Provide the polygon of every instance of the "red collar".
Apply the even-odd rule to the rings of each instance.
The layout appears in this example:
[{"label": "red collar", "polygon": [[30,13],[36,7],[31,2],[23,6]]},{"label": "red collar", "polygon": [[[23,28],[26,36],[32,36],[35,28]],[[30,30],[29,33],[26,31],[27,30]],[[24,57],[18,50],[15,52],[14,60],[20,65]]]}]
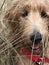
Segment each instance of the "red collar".
[{"label": "red collar", "polygon": [[[40,65],[40,62],[45,61],[43,62],[48,62],[49,64],[49,58],[45,57],[43,58],[38,55],[32,55],[31,57],[31,55],[28,51],[23,49],[24,48],[21,48],[19,49],[22,53],[23,54],[28,58],[35,62],[35,65]],[[31,58],[32,56],[32,60]]]}]

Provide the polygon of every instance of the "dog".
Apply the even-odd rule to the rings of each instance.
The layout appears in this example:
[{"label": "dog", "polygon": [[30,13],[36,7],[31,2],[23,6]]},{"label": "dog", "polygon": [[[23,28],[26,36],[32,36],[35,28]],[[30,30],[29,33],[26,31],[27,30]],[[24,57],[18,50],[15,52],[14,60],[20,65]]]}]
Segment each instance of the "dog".
[{"label": "dog", "polygon": [[[12,44],[14,48],[15,48],[18,53],[11,53],[16,56],[16,62],[18,59],[17,65],[23,65],[21,64],[26,65],[30,65],[31,61],[30,60],[32,59],[29,59],[22,53],[21,52],[19,49],[20,48],[22,48],[28,51],[28,52],[33,54],[34,55],[40,55],[40,57],[49,57],[49,49],[48,51],[49,47],[49,46],[48,42],[49,44],[48,40],[49,28],[49,8],[48,4],[49,6],[49,1],[47,0],[48,1],[44,0],[20,0],[22,1],[18,0],[14,0],[11,4],[11,7],[10,5],[6,12],[3,20],[3,24],[6,26],[4,27],[8,29],[5,30],[6,33],[5,34],[7,38],[10,43],[8,44]],[[21,61],[19,61],[18,56],[20,57],[21,55]],[[34,63],[32,60],[32,65],[34,65]],[[12,52],[14,52],[13,49]],[[6,32],[7,31],[9,32]]]}]

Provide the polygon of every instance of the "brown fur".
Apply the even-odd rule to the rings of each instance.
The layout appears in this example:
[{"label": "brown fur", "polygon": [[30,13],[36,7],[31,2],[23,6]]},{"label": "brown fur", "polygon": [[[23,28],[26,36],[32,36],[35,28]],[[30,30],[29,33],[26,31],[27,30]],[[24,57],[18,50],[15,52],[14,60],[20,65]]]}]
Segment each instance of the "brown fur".
[{"label": "brown fur", "polygon": [[[26,49],[30,49],[29,50],[31,53],[31,49],[28,47],[33,44],[32,43],[30,39],[30,35],[36,32],[40,32],[42,35],[43,36],[42,39],[41,43],[39,45],[40,49],[38,49],[36,53],[35,53],[34,51],[35,55],[37,53],[38,54],[42,56],[44,51],[46,53],[44,55],[49,57],[49,53],[48,55],[49,51],[48,52],[49,47],[49,44],[48,44],[47,43],[48,36],[49,32],[48,34],[49,30],[48,31],[49,22],[49,8],[48,4],[49,2],[45,0],[41,0],[43,1],[39,0],[35,1],[37,0],[20,0],[22,1],[18,0],[15,0],[11,5],[10,7],[5,14],[3,22],[7,28],[8,32],[7,34],[7,38],[11,44],[12,43],[14,44],[12,45],[17,44],[16,46],[15,46],[18,51],[19,51],[19,55],[20,55],[20,51],[17,49],[20,47],[22,47]],[[21,65],[23,64],[28,65],[30,65],[28,61],[30,60],[28,58],[27,61],[25,56],[24,58],[21,59],[23,59],[23,63]],[[29,14],[25,17],[24,18],[23,14],[26,10],[28,13]],[[41,17],[41,12],[45,12],[45,14],[46,16]],[[45,51],[44,49],[43,51],[43,47],[45,43],[45,48],[44,46]],[[18,65],[19,65],[20,62],[18,60]],[[21,41],[22,40],[22,42],[18,42]],[[16,39],[16,43],[15,41]],[[47,48],[47,45],[48,45],[48,46]]]}]

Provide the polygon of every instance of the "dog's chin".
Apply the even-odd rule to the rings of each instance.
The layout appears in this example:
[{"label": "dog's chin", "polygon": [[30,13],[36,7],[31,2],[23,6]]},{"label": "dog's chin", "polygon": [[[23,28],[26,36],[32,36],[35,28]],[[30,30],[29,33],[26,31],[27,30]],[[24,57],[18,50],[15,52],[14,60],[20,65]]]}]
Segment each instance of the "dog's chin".
[{"label": "dog's chin", "polygon": [[41,42],[37,43],[35,42],[33,49],[32,47],[33,53],[33,54],[42,56],[43,50],[42,43]]},{"label": "dog's chin", "polygon": [[43,54],[43,50],[42,46],[40,46],[38,45],[37,47],[33,49],[33,54],[42,56]]},{"label": "dog's chin", "polygon": [[32,44],[28,44],[23,48],[25,49],[29,52],[32,53],[32,51],[34,55],[38,55],[42,56],[43,54],[43,47],[41,42],[37,43],[36,41],[33,46],[33,42]]}]

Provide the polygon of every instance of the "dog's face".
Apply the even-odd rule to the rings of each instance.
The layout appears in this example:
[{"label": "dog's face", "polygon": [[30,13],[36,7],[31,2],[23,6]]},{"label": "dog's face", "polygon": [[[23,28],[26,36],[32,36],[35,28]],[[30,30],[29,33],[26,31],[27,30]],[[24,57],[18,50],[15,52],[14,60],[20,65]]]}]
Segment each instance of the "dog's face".
[{"label": "dog's face", "polygon": [[[22,0],[22,1],[19,2],[18,0],[17,6],[15,2],[15,6],[11,7],[12,8],[8,11],[11,13],[7,13],[9,14],[5,16],[5,19],[8,15],[8,19],[11,19],[9,20],[13,19],[15,21],[11,21],[10,25],[12,23],[11,27],[13,27],[11,28],[15,30],[18,29],[18,32],[16,33],[21,33],[20,38],[18,37],[19,41],[20,41],[20,39],[22,40],[23,44],[23,47],[30,50],[30,51],[34,50],[33,51],[34,54],[38,54],[42,55],[44,50],[43,51],[43,47],[46,48],[45,46],[47,45],[48,33],[49,19],[49,8],[47,2],[44,0],[40,1],[42,0],[36,0],[38,1],[32,0],[24,0],[26,1]],[[13,25],[14,23],[14,27]]]}]

